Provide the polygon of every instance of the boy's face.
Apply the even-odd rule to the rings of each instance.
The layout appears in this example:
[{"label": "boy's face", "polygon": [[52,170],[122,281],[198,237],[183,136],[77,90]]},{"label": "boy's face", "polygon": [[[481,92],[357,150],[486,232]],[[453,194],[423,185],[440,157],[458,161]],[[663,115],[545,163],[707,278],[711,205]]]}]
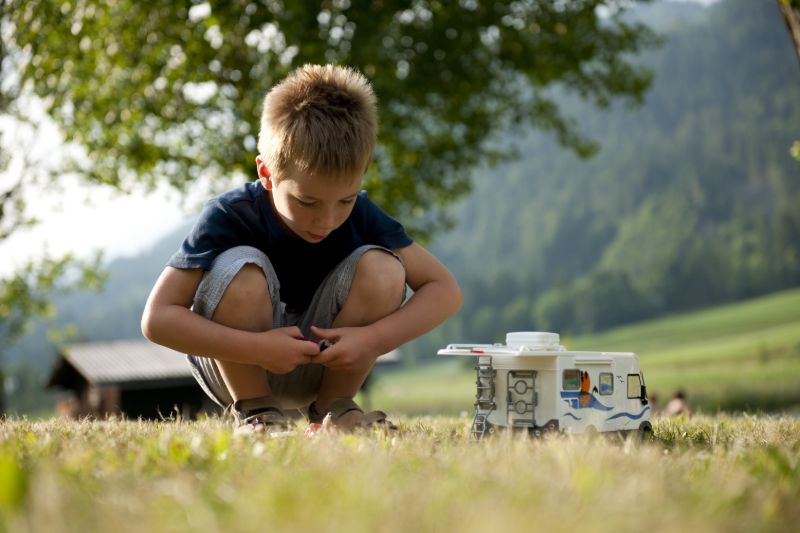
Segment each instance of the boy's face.
[{"label": "boy's face", "polygon": [[259,156],[257,163],[260,182],[271,193],[272,205],[285,227],[308,243],[317,243],[323,240],[349,217],[361,188],[361,175],[355,176],[351,179],[328,179],[324,177],[312,177],[296,172],[285,173],[280,176],[270,175]]}]

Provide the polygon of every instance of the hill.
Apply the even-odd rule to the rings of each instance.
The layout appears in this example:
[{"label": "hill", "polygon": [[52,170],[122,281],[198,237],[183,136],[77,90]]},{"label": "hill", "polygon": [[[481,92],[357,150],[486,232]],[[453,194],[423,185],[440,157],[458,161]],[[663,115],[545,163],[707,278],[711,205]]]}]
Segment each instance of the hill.
[{"label": "hill", "polygon": [[663,398],[680,389],[686,390],[693,401],[709,410],[767,409],[772,410],[792,405],[800,406],[800,389],[797,385],[800,374],[800,289],[794,289],[746,301],[621,327],[600,334],[582,336],[566,341],[574,349],[630,350],[639,353],[647,370],[648,385]]},{"label": "hill", "polygon": [[467,333],[481,339],[496,339],[509,329],[543,329],[577,333],[600,330],[634,320],[746,298],[800,285],[800,165],[789,155],[789,147],[800,134],[800,69],[774,1],[724,0],[704,9],[677,4],[669,6],[671,16],[650,19],[665,24],[664,46],[641,58],[653,71],[655,80],[642,108],[633,110],[614,108],[598,113],[568,94],[562,98],[583,130],[602,144],[599,154],[587,161],[557,149],[553,141],[537,134],[517,139],[521,159],[500,167],[476,171],[473,192],[455,213],[455,229],[433,242],[433,248],[458,275],[470,304],[451,325],[447,335]]}]

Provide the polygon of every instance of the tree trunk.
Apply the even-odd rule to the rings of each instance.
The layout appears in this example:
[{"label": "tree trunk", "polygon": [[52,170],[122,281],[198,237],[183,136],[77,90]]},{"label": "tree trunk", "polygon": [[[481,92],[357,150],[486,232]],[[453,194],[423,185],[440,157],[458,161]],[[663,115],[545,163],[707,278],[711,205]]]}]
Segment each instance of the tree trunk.
[{"label": "tree trunk", "polygon": [[6,375],[1,366],[0,368],[0,419],[6,414],[5,389],[5,379]]},{"label": "tree trunk", "polygon": [[797,2],[777,0],[779,7],[790,35],[794,43],[798,58],[800,61],[800,4]]}]

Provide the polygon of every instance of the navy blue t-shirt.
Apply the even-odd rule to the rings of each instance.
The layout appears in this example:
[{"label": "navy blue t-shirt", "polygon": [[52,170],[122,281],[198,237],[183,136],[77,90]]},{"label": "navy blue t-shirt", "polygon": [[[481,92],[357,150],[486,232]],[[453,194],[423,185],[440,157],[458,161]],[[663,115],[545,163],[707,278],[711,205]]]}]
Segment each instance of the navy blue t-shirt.
[{"label": "navy blue t-shirt", "polygon": [[283,229],[270,204],[268,193],[257,180],[227,192],[207,202],[197,222],[176,253],[170,258],[168,265],[176,268],[208,270],[216,257],[229,248],[244,245],[258,248],[268,256],[279,279],[281,299],[290,311],[301,311],[306,309],[320,284],[332,269],[358,247],[369,243],[393,249],[406,247],[413,242],[407,235],[402,225],[368,199],[365,192],[359,193],[349,218],[319,243],[310,243]]}]

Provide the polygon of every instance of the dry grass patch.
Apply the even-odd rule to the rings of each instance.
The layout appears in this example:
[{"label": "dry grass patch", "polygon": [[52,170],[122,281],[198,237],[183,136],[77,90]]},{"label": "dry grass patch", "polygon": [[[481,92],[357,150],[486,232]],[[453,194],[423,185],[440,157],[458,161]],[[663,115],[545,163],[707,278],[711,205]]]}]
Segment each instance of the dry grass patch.
[{"label": "dry grass patch", "polygon": [[654,441],[554,436],[538,440],[503,432],[477,443],[469,437],[468,421],[455,418],[402,418],[399,432],[303,437],[301,427],[287,439],[233,438],[228,426],[220,420],[154,423],[127,421],[80,422],[5,420],[0,427],[0,527],[10,531],[267,531],[525,531],[536,530],[625,531],[672,531],[689,527],[704,531],[791,531],[800,520],[800,422],[794,419],[747,416],[656,421]]}]

